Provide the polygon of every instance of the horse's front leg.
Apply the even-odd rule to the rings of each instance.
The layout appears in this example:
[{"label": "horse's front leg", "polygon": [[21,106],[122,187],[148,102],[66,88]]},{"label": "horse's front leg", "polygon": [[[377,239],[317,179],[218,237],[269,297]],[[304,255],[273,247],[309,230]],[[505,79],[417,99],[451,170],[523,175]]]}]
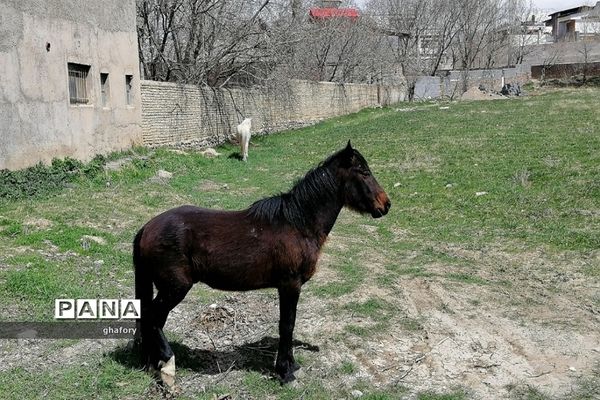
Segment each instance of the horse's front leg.
[{"label": "horse's front leg", "polygon": [[296,316],[296,312],[300,291],[300,285],[296,286],[288,286],[279,288],[280,308],[279,333],[280,337],[276,363],[275,368],[283,383],[289,382],[295,380],[294,372],[300,368],[296,363],[293,354],[292,342]]}]

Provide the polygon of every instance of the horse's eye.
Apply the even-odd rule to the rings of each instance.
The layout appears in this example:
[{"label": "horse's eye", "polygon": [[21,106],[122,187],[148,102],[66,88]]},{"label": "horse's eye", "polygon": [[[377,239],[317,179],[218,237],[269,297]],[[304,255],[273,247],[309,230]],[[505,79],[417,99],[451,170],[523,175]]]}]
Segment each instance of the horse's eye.
[{"label": "horse's eye", "polygon": [[353,172],[362,176],[366,177],[371,175],[371,173],[368,169],[360,167],[356,167],[352,168],[352,170]]}]

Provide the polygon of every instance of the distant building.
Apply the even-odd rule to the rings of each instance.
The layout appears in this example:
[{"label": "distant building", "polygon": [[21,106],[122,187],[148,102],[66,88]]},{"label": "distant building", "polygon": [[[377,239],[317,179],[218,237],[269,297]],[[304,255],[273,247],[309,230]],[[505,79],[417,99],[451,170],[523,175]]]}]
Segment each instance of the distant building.
[{"label": "distant building", "polygon": [[309,17],[314,22],[335,19],[347,19],[351,21],[356,21],[359,17],[359,13],[357,9],[353,8],[340,8],[341,0],[321,0],[321,7],[314,7],[309,9]]},{"label": "distant building", "polygon": [[545,21],[546,25],[552,28],[552,35],[555,41],[563,41],[561,40],[574,41],[589,38],[600,37],[600,1],[594,6],[581,6],[556,12],[549,15],[549,19]]},{"label": "distant building", "polygon": [[129,148],[132,144],[141,143],[141,109],[139,63],[137,44],[135,0],[80,1],[76,0],[0,0],[0,168],[17,169],[55,158],[71,157],[86,160],[96,154]]},{"label": "distant building", "polygon": [[548,43],[552,38],[552,29],[546,25],[540,16],[546,17],[548,15],[542,14],[531,14],[528,20],[521,22],[519,29],[515,32],[514,28],[510,33],[512,37],[510,43],[517,46],[522,45],[536,45]]}]

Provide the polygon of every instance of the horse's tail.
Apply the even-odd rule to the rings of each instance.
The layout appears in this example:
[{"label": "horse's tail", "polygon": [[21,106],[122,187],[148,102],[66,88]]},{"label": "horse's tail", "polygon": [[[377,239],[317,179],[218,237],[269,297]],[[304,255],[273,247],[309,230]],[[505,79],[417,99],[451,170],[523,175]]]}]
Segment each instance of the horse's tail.
[{"label": "horse's tail", "polygon": [[138,231],[133,242],[133,259],[135,278],[135,298],[140,300],[141,315],[137,325],[138,328],[136,334],[138,345],[141,344],[142,355],[142,359],[145,359],[143,341],[146,332],[149,327],[147,322],[151,315],[151,306],[153,294],[153,283],[150,275],[150,271],[144,269],[142,263],[140,251],[140,243],[143,232],[143,228]]},{"label": "horse's tail", "polygon": [[152,300],[153,292],[151,279],[147,272],[142,270],[140,248],[140,243],[143,232],[143,228],[137,232],[133,242],[133,259],[135,278],[135,298],[141,300],[141,307],[147,306],[148,302]]}]

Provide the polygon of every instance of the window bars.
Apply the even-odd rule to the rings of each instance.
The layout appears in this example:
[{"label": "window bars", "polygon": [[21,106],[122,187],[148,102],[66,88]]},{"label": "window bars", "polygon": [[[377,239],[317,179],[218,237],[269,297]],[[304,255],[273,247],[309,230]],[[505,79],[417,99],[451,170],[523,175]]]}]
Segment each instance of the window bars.
[{"label": "window bars", "polygon": [[69,90],[70,102],[72,104],[89,104],[88,87],[87,83],[90,66],[72,63],[68,63]]}]

